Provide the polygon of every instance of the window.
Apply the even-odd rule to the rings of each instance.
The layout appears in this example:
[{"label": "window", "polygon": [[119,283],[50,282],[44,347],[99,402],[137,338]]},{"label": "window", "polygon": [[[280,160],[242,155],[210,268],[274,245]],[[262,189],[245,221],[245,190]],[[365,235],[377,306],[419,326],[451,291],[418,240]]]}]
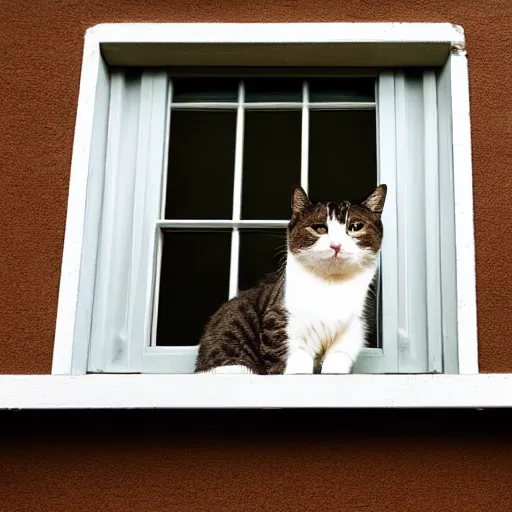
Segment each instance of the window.
[{"label": "window", "polygon": [[[162,206],[163,218],[157,222],[157,236],[161,254],[155,281],[154,327],[150,341],[150,347],[161,347],[161,367],[173,368],[174,353],[188,351],[190,356],[183,371],[193,371],[197,343],[208,319],[224,301],[257,283],[266,273],[274,271],[285,262],[285,236],[290,214],[290,192],[293,184],[302,183],[316,198],[328,200],[336,190],[346,198],[359,199],[377,183],[375,93],[376,78],[350,78],[310,79],[282,77],[262,78],[264,71],[258,70],[259,78],[247,77],[224,80],[216,78],[169,78],[170,117],[167,183]],[[369,343],[372,348],[380,348],[375,319]]]},{"label": "window", "polygon": [[[463,247],[472,250],[472,238],[457,218],[455,181],[452,88],[456,87],[454,69],[456,59],[465,58],[448,52],[442,45],[419,43],[417,67],[411,67],[410,54],[366,53],[360,49],[360,63],[353,63],[353,44],[310,45],[301,49],[270,48],[266,60],[248,44],[233,45],[232,51],[207,49],[199,50],[171,45],[165,51],[153,52],[150,46],[131,46],[131,52],[119,52],[115,41],[105,41],[94,82],[95,97],[88,150],[87,187],[83,213],[74,302],[70,307],[61,292],[56,340],[66,338],[65,349],[57,343],[55,361],[65,360],[69,372],[190,373],[193,369],[197,343],[205,321],[222,302],[279,265],[279,249],[283,250],[291,184],[301,183],[315,199],[357,199],[379,182],[389,185],[383,220],[385,232],[380,271],[374,286],[376,301],[372,334],[354,369],[355,373],[456,373],[475,364],[474,289],[457,278],[465,264],[459,256]],[[460,330],[463,317],[469,338],[461,340]],[[201,52],[214,52],[206,63]],[[70,191],[70,210],[77,204]],[[66,278],[66,253],[63,264],[63,283]],[[171,61],[160,61],[168,50]],[[463,293],[471,300],[461,305]],[[67,233],[74,228],[68,217]],[[320,59],[312,68],[311,56]]]}]

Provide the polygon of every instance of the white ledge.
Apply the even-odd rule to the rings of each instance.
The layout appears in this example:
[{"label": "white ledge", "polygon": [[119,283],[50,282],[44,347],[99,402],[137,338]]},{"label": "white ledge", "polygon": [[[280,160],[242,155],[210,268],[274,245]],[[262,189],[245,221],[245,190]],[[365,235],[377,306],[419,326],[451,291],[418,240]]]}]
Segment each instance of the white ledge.
[{"label": "white ledge", "polygon": [[[464,49],[464,32],[462,27],[448,23],[353,23],[120,23],[102,24],[89,28],[86,33],[86,41],[94,46],[101,46],[102,58],[111,66],[256,66],[376,66],[443,65],[452,48]],[[314,45],[322,47],[322,52],[312,51]]]},{"label": "white ledge", "polygon": [[366,23],[350,22],[340,23],[332,22],[330,23],[111,23],[99,24],[88,29],[86,35],[95,37],[101,42],[125,42],[129,43],[142,42],[203,42],[218,43],[220,38],[223,42],[242,43],[266,42],[273,43],[336,42],[351,42],[355,41],[370,42],[437,42],[464,43],[464,32],[461,26],[448,23],[406,23],[370,22]]},{"label": "white ledge", "polygon": [[0,409],[102,409],[167,408],[497,408],[512,407],[512,374],[448,375],[322,375],[278,376],[225,375],[131,375],[38,376],[0,376]]}]

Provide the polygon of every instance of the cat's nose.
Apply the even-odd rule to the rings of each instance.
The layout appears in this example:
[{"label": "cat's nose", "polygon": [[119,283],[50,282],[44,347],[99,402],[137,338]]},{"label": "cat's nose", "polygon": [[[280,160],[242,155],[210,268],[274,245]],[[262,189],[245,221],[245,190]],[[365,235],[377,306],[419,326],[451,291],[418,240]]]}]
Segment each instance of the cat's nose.
[{"label": "cat's nose", "polygon": [[333,249],[335,253],[335,255],[336,257],[341,249],[341,244],[333,243],[330,244],[331,249]]}]

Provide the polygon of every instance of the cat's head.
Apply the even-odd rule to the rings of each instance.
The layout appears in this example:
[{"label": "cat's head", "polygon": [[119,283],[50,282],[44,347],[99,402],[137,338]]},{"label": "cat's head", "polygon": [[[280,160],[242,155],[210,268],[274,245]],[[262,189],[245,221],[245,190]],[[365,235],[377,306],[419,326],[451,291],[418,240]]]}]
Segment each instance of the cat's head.
[{"label": "cat's head", "polygon": [[313,271],[328,276],[375,267],[383,236],[383,226],[381,220],[387,189],[386,185],[380,185],[359,204],[352,204],[347,201],[342,202],[312,203],[303,189],[299,185],[292,188],[292,216],[288,229],[288,249],[291,256]]}]

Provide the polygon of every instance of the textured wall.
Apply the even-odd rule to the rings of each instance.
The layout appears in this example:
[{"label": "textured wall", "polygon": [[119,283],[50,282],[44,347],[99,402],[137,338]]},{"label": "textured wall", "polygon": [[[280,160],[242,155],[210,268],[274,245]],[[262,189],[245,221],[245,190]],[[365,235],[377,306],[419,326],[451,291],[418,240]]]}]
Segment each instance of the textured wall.
[{"label": "textured wall", "polygon": [[512,92],[511,70],[512,40],[510,33],[512,3],[507,0],[494,0],[491,8],[483,1],[425,0],[363,2],[359,1],[255,0],[249,2],[230,0],[150,0],[142,2],[114,0],[24,1],[3,3],[0,21],[0,116],[1,122],[0,157],[0,373],[50,373],[72,144],[84,31],[87,27],[104,22],[193,22],[390,21],[455,22],[464,26],[468,42],[470,65],[474,177],[480,365],[483,372],[512,372],[512,316],[507,314],[512,304],[512,276],[508,255],[512,246],[512,230],[506,228],[512,215],[512,143],[512,103],[508,99]]},{"label": "textured wall", "polygon": [[7,512],[83,512],[87,511],[144,512],[229,512],[331,512],[509,512],[512,508],[512,470],[511,415],[508,411],[418,412],[270,411],[223,412],[163,411],[17,413],[0,414],[0,510]]},{"label": "textured wall", "polygon": [[468,42],[471,85],[479,337],[481,372],[512,372],[512,316],[507,314],[512,304],[512,276],[508,254],[512,246],[512,230],[506,228],[512,215],[512,143],[512,102],[508,101],[512,91],[511,71],[512,39],[510,35],[512,3],[507,0],[493,0],[491,9],[482,1],[426,0],[363,2],[352,0],[293,1],[253,0],[249,2],[230,0],[173,0],[125,1],[117,0],[26,1],[3,2],[0,20],[0,127],[0,212],[0,373],[50,373],[72,144],[84,31],[87,27],[104,22],[193,22],[389,21],[456,22],[465,28]]},{"label": "textured wall", "polygon": [[[0,417],[0,511],[180,511],[331,510],[398,511],[511,511],[511,416],[499,412],[437,413],[272,412],[227,414],[218,412],[195,413],[130,411],[123,413],[3,413]],[[512,294],[512,275],[508,257],[512,243],[512,230],[506,228],[512,215],[512,165],[511,39],[512,4],[507,0],[494,0],[491,7],[483,1],[425,0],[338,1],[332,0],[212,0],[204,3],[197,0],[93,0],[43,1],[2,2],[0,22],[0,373],[46,373],[50,372],[74,122],[84,29],[100,22],[144,21],[149,22],[177,21],[245,22],[268,21],[450,21],[464,25],[469,43],[473,133],[478,291],[481,371],[512,372],[512,317],[509,313]]]}]

